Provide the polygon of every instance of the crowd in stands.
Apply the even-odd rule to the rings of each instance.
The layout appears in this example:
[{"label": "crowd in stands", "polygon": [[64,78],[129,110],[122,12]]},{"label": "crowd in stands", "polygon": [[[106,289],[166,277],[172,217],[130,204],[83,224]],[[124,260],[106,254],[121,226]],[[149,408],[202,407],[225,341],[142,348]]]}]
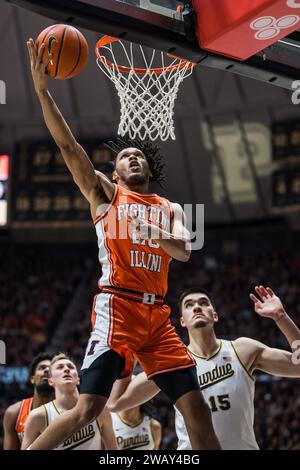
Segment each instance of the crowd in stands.
[{"label": "crowd in stands", "polygon": [[[288,349],[288,344],[272,320],[259,318],[253,309],[249,294],[257,284],[263,284],[271,287],[282,300],[286,308],[296,323],[300,326],[300,305],[298,301],[300,280],[300,251],[294,250],[288,251],[284,249],[247,255],[232,253],[219,256],[206,251],[194,253],[188,264],[172,263],[167,301],[172,309],[171,320],[186,343],[187,335],[180,327],[177,301],[182,290],[191,286],[200,285],[212,293],[220,320],[217,329],[218,336],[228,339],[234,339],[240,336],[248,336],[257,339],[270,346]],[[32,356],[49,345],[55,327],[75,292],[76,287],[85,275],[84,260],[79,255],[63,259],[50,255],[37,257],[33,252],[30,256],[18,256],[5,272],[0,271],[0,304],[1,316],[0,337],[14,343],[14,348],[9,348],[7,363],[11,366],[18,366],[30,363]],[[264,449],[300,449],[300,379],[274,379],[263,374],[257,376],[255,407],[255,430],[259,446]],[[90,320],[93,297],[97,292],[97,280],[100,274],[97,263],[90,277],[85,279],[86,287],[81,304],[75,312],[60,350],[70,353],[80,367],[91,328]],[[176,437],[174,429],[174,412],[168,400],[162,394],[153,400],[157,411],[156,417],[162,423],[163,435],[161,449],[176,449]],[[16,384],[5,385],[0,382],[0,421],[7,405],[29,394],[30,389],[21,387]]]}]

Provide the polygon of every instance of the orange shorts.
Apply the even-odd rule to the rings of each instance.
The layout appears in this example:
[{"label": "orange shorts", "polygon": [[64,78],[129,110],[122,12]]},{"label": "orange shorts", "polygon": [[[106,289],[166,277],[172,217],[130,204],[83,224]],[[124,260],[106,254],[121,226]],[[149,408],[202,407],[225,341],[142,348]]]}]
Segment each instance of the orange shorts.
[{"label": "orange shorts", "polygon": [[132,373],[136,360],[138,361],[149,378],[159,374],[175,370],[193,367],[195,362],[178,336],[169,319],[170,309],[167,305],[150,305],[123,298],[116,294],[102,293],[95,296],[92,317],[93,330],[87,348],[82,369],[88,368],[97,358],[111,349],[115,351],[125,359],[125,368],[122,374],[122,378]]}]

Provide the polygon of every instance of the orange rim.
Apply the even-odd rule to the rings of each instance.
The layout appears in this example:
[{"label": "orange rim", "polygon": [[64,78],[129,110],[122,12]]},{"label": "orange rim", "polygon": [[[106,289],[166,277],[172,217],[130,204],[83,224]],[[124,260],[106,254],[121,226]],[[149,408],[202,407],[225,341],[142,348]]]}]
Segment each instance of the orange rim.
[{"label": "orange rim", "polygon": [[180,70],[186,67],[190,69],[197,64],[194,63],[171,54],[167,54],[166,53],[167,57],[177,59],[181,61],[180,63],[175,65],[171,65],[167,67],[157,68],[148,69],[142,68],[129,67],[116,64],[101,56],[99,51],[103,47],[109,44],[120,41],[119,39],[111,36],[103,36],[96,44],[95,48],[95,52],[98,60],[102,62],[103,64],[108,66],[113,69],[117,69],[122,72],[129,73],[133,70],[139,75],[143,75],[149,72],[156,74],[160,74],[171,71]]}]

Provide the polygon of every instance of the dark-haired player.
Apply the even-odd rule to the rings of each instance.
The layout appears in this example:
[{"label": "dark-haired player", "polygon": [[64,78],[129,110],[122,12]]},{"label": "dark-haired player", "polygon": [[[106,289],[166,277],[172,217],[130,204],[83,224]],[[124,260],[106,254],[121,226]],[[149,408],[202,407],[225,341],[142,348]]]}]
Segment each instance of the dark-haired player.
[{"label": "dark-haired player", "polygon": [[[198,378],[202,392],[212,411],[214,428],[224,450],[254,450],[258,449],[253,427],[254,421],[254,404],[255,382],[253,374],[257,370],[277,376],[284,377],[300,377],[300,369],[297,351],[294,358],[292,352],[271,348],[254,339],[241,337],[233,341],[222,340],[217,338],[214,329],[218,319],[210,294],[203,289],[196,287],[188,290],[181,295],[180,300],[181,322],[182,326],[187,328],[189,337],[189,350],[196,360]],[[280,300],[271,289],[257,286],[255,290],[257,295],[251,294],[250,297],[254,303],[255,310],[259,316],[272,319],[286,338],[293,350],[294,341],[296,347],[300,339],[300,332],[298,328],[287,314]],[[151,399],[159,390],[156,384],[141,373],[130,382],[126,379],[118,381],[115,384],[107,406],[111,411],[120,412],[124,409],[131,408]],[[176,430],[178,438],[178,450],[188,450],[192,448],[182,415],[176,409]]]},{"label": "dark-haired player", "polygon": [[131,143],[116,142],[116,157],[113,183],[103,174],[95,170],[85,151],[76,141],[48,90],[45,66],[41,61],[45,44],[37,51],[33,40],[28,40],[28,46],[35,89],[41,105],[46,125],[58,146],[75,182],[88,201],[98,237],[99,259],[102,269],[102,276],[99,282],[100,293],[95,297],[92,318],[93,330],[89,340],[82,368],[80,397],[74,409],[56,420],[41,434],[30,448],[35,450],[52,449],[72,434],[97,417],[103,409],[116,379],[131,374],[136,357],[149,377],[166,393],[183,415],[192,444],[194,449],[220,449],[219,443],[213,429],[210,410],[199,389],[194,360],[176,334],[169,320],[170,310],[164,303],[164,297],[167,291],[169,264],[172,258],[186,263],[190,256],[190,236],[184,225],[184,215],[181,207],[155,194],[149,194],[149,180],[161,180],[161,161],[156,152],[139,148]]},{"label": "dark-haired player", "polygon": [[112,414],[112,422],[119,450],[159,450],[162,432],[161,431],[161,424],[155,419],[153,417],[150,406],[147,403],[140,406],[138,406]]},{"label": "dark-haired player", "polygon": [[25,423],[31,410],[35,409],[53,400],[54,394],[54,389],[48,384],[49,370],[51,361],[53,356],[47,353],[40,353],[33,359],[29,369],[30,382],[34,387],[34,391],[33,396],[18,402],[8,407],[4,415],[3,427],[4,429],[4,450],[20,450],[24,433],[24,429]]}]

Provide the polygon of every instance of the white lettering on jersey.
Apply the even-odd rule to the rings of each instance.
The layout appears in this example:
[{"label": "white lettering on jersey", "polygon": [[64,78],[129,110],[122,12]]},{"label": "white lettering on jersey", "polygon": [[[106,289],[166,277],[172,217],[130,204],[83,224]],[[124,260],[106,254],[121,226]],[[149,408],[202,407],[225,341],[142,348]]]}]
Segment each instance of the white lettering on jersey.
[{"label": "white lettering on jersey", "polygon": [[121,204],[117,206],[118,221],[123,220],[121,219],[127,215],[131,217],[138,217],[142,220],[147,220],[147,212],[149,215],[149,222],[154,223],[160,226],[163,230],[170,231],[170,223],[168,215],[161,209],[159,207],[151,205],[152,206],[148,206],[141,204],[130,204]]},{"label": "white lettering on jersey", "polygon": [[162,256],[150,253],[143,252],[136,250],[130,250],[130,267],[139,268],[143,268],[150,271],[160,273],[161,271],[162,260]]}]

